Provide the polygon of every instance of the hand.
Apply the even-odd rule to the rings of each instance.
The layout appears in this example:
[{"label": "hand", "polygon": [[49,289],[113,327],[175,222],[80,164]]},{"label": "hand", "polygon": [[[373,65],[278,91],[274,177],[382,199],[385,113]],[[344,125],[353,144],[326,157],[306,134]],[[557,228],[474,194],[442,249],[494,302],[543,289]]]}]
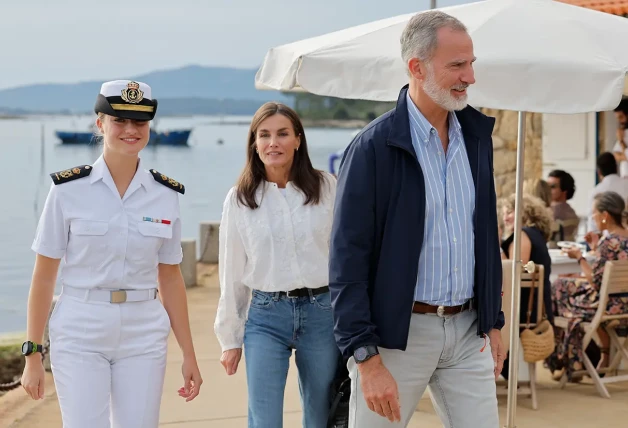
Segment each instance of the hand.
[{"label": "hand", "polygon": [[185,357],[182,366],[182,373],[184,381],[184,386],[179,389],[178,392],[180,397],[186,398],[186,402],[192,401],[200,392],[201,383],[203,383],[196,359],[195,357]]},{"label": "hand", "polygon": [[596,232],[591,231],[586,234],[584,238],[587,243],[588,243],[592,250],[596,250],[600,239],[600,235]]},{"label": "hand", "polygon": [[392,422],[400,422],[401,417],[400,412],[399,394],[397,384],[394,378],[383,364],[379,355],[373,357],[357,366],[360,373],[360,382],[364,397],[369,409]]},{"label": "hand", "polygon": [[33,400],[44,399],[44,393],[45,373],[41,356],[38,352],[26,357],[26,365],[21,380],[21,384],[25,391],[30,395]]},{"label": "hand", "polygon": [[579,247],[571,247],[570,248],[566,248],[562,250],[571,258],[574,259],[580,259],[581,256],[582,258],[582,253]]},{"label": "hand", "polygon": [[504,362],[506,355],[505,356],[503,341],[502,343],[501,331],[497,329],[492,329],[488,334],[490,342],[492,357],[494,361],[494,371],[495,379],[497,380],[502,371]]},{"label": "hand", "polygon": [[228,376],[234,375],[237,371],[238,366],[241,359],[242,353],[242,348],[237,348],[223,351],[220,361],[226,372]]}]

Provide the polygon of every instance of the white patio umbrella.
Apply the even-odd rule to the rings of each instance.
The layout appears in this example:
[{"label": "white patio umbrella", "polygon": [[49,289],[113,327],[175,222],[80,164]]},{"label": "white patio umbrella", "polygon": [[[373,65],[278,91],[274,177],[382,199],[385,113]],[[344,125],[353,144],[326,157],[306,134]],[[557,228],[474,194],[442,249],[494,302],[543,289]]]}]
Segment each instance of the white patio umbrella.
[{"label": "white patio umbrella", "polygon": [[[519,111],[517,162],[512,308],[510,324],[510,349],[513,356],[518,355],[520,283],[522,266],[520,260],[521,208],[526,112],[569,114],[611,110],[618,105],[623,94],[628,95],[628,51],[622,42],[628,35],[628,19],[550,0],[490,0],[439,9],[461,20],[468,28],[474,42],[476,83],[468,89],[470,104],[479,107]],[[407,83],[406,68],[400,56],[400,34],[414,13],[377,21],[270,49],[256,76],[256,88],[286,91],[305,91],[315,94],[342,98],[393,101],[397,99],[399,89]],[[518,365],[518,357],[512,357],[510,362],[507,427],[514,428]]]},{"label": "white patio umbrella", "polygon": [[[499,109],[545,113],[577,113],[608,110],[616,107],[623,92],[628,93],[625,81],[628,64],[628,50],[619,42],[628,36],[628,21],[624,18],[550,0],[490,0],[438,9],[458,18],[467,25],[474,42],[474,48],[478,61],[474,64],[477,82],[468,89],[470,105]],[[400,52],[399,37],[413,13],[377,21],[270,49],[256,77],[256,87],[283,91],[300,90],[315,94],[343,98],[382,101],[396,101],[399,90],[408,80]]]}]

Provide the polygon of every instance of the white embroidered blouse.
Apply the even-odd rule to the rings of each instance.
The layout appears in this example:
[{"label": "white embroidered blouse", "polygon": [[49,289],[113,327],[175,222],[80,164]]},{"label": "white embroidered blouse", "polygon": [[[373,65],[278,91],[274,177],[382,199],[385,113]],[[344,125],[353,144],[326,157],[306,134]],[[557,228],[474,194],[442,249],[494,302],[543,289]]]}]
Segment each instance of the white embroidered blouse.
[{"label": "white embroidered blouse", "polygon": [[243,345],[244,328],[248,312],[252,289],[268,292],[287,291],[299,288],[318,288],[328,285],[328,267],[329,245],[336,188],[336,178],[325,172],[319,204],[304,205],[305,195],[289,182],[284,192],[275,183],[263,182],[257,190],[256,198],[259,207],[253,210],[238,202],[235,187],[230,190],[224,202],[219,235],[219,275],[221,294],[214,329],[223,351],[239,348]]}]

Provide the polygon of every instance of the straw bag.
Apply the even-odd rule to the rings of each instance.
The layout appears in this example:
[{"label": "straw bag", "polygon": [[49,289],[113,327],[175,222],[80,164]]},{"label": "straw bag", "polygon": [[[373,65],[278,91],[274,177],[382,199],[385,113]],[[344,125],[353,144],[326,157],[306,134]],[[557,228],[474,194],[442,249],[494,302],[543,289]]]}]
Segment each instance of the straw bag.
[{"label": "straw bag", "polygon": [[[555,344],[554,332],[553,327],[544,315],[543,320],[532,329],[526,327],[521,333],[520,337],[524,355],[524,361],[531,363],[543,360],[548,357],[554,352]],[[527,318],[527,323],[529,326],[534,299],[536,281],[534,275],[532,275],[532,281],[528,305]],[[537,311],[544,311],[544,308],[537,308]]]}]

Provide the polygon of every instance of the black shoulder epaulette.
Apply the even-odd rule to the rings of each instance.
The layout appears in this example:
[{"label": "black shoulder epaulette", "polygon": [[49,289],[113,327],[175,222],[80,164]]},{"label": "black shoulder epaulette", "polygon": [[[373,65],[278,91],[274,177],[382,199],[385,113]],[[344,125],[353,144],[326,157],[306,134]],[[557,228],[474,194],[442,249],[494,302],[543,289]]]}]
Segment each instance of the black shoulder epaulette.
[{"label": "black shoulder epaulette", "polygon": [[70,169],[52,173],[50,175],[55,185],[61,184],[75,180],[81,178],[89,176],[92,171],[92,167],[89,165],[82,165]]},{"label": "black shoulder epaulette", "polygon": [[175,180],[164,175],[153,169],[150,170],[150,171],[156,181],[182,194],[186,193],[184,185]]}]

